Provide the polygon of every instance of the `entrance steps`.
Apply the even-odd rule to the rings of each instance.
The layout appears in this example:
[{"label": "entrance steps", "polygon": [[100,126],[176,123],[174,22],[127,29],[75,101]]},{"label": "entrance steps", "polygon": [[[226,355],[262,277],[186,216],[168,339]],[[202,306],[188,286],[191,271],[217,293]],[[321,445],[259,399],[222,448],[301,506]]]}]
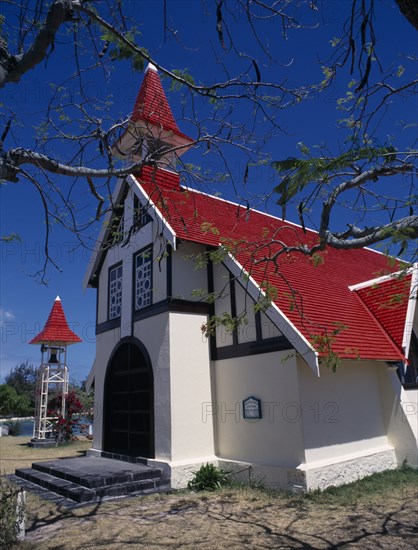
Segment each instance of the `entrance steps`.
[{"label": "entrance steps", "polygon": [[118,497],[165,491],[170,490],[170,480],[163,477],[161,469],[138,463],[129,463],[119,460],[88,456],[33,463],[31,468],[16,469],[15,476],[10,476],[20,484],[26,486],[29,491],[32,484],[59,495],[76,503],[84,503],[95,502]]}]

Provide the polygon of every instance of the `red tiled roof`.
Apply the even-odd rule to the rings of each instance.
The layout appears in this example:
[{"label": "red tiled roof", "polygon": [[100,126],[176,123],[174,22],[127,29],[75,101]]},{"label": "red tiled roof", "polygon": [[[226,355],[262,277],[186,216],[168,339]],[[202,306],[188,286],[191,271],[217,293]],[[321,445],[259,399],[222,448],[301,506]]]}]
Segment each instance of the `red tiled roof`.
[{"label": "red tiled roof", "polygon": [[57,345],[78,343],[82,341],[69,327],[63,310],[60,298],[57,297],[54,303],[44,328],[40,333],[29,342],[31,344],[55,344]]},{"label": "red tiled roof", "polygon": [[[332,339],[332,349],[339,357],[357,359],[401,360],[403,356],[398,348],[382,329],[377,320],[348,287],[394,271],[385,256],[368,249],[348,250],[327,249],[322,253],[319,264],[301,254],[282,255],[278,258],[277,269],[272,261],[260,262],[264,256],[270,258],[279,247],[271,242],[275,238],[288,243],[303,243],[310,245],[318,241],[317,232],[309,231],[305,234],[299,226],[254,210],[248,211],[245,207],[189,189],[164,185],[156,186],[148,172],[144,170],[135,177],[180,239],[217,247],[221,244],[231,244],[236,259],[261,287],[266,280],[277,289],[278,294],[274,302],[303,335],[312,342],[337,329],[341,329]],[[319,345],[314,345],[321,356],[328,355]]]},{"label": "red tiled roof", "polygon": [[178,173],[167,170],[161,170],[154,166],[148,165],[143,165],[137,174],[132,174],[140,180],[141,179],[150,182],[154,185],[156,189],[166,188],[167,189],[180,189],[180,177]]},{"label": "red tiled roof", "polygon": [[412,275],[410,274],[400,278],[393,278],[379,282],[363,288],[355,289],[356,293],[376,318],[395,343],[399,349],[401,349],[405,325],[408,303],[410,292]]},{"label": "red tiled roof", "polygon": [[141,120],[160,127],[165,130],[170,131],[179,136],[189,139],[179,129],[170,107],[159,76],[157,70],[153,67],[149,65],[147,69],[139,92],[135,104],[131,118],[132,123]]}]

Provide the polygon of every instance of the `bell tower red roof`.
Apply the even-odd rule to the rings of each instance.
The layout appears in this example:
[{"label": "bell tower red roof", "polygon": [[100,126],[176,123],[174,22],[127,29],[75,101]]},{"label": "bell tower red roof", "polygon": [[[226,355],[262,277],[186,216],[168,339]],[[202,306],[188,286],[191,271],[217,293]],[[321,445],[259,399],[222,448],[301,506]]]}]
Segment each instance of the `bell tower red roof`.
[{"label": "bell tower red roof", "polygon": [[131,118],[131,122],[136,122],[140,120],[159,127],[164,130],[169,131],[178,136],[187,138],[179,129],[170,107],[159,76],[156,67],[150,63],[147,67],[143,81],[137,97]]},{"label": "bell tower red roof", "polygon": [[40,333],[29,342],[31,344],[44,344],[55,345],[74,344],[83,341],[69,328],[59,296],[55,300],[52,308],[44,328]]}]

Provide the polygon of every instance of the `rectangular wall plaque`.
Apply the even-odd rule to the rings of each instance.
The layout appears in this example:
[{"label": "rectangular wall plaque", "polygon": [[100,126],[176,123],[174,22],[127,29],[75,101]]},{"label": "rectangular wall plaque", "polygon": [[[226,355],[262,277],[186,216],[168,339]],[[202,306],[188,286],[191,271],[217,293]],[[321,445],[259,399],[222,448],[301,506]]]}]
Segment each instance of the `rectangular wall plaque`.
[{"label": "rectangular wall plaque", "polygon": [[251,396],[243,400],[243,415],[245,419],[261,419],[262,417],[261,400]]}]

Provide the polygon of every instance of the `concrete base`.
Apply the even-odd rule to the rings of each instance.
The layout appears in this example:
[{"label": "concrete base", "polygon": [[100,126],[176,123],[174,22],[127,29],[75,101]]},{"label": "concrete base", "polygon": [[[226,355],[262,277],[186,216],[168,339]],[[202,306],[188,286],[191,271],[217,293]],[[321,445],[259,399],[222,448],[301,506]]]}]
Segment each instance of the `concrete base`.
[{"label": "concrete base", "polygon": [[346,484],[378,472],[395,469],[398,465],[393,447],[386,445],[366,451],[299,465],[294,468],[224,459],[216,456],[198,457],[191,460],[175,461],[163,461],[114,455],[95,449],[87,450],[87,455],[91,456],[111,458],[130,462],[143,463],[151,467],[160,469],[165,477],[171,479],[171,488],[176,489],[185,488],[195,473],[203,464],[210,463],[230,473],[233,480],[250,485],[262,485],[273,490],[284,490],[296,493]]},{"label": "concrete base", "polygon": [[29,446],[36,448],[43,448],[56,447],[57,445],[55,438],[40,439],[38,438],[32,438],[29,443]]},{"label": "concrete base", "polygon": [[389,446],[382,446],[382,447],[369,450],[367,453],[357,453],[350,455],[346,455],[337,460],[332,461],[328,460],[315,462],[300,466],[306,477],[306,485],[309,490],[322,489],[332,486],[337,486],[354,482],[360,479],[371,475],[375,473],[396,469],[398,465],[394,448]]},{"label": "concrete base", "polygon": [[[79,503],[95,502],[106,499],[160,491],[170,490],[170,480],[162,476],[162,470],[142,464],[135,464],[91,456],[63,459],[34,463],[31,468],[16,469],[15,476],[31,484],[38,485],[67,499]],[[29,485],[27,490],[32,490]]]}]

